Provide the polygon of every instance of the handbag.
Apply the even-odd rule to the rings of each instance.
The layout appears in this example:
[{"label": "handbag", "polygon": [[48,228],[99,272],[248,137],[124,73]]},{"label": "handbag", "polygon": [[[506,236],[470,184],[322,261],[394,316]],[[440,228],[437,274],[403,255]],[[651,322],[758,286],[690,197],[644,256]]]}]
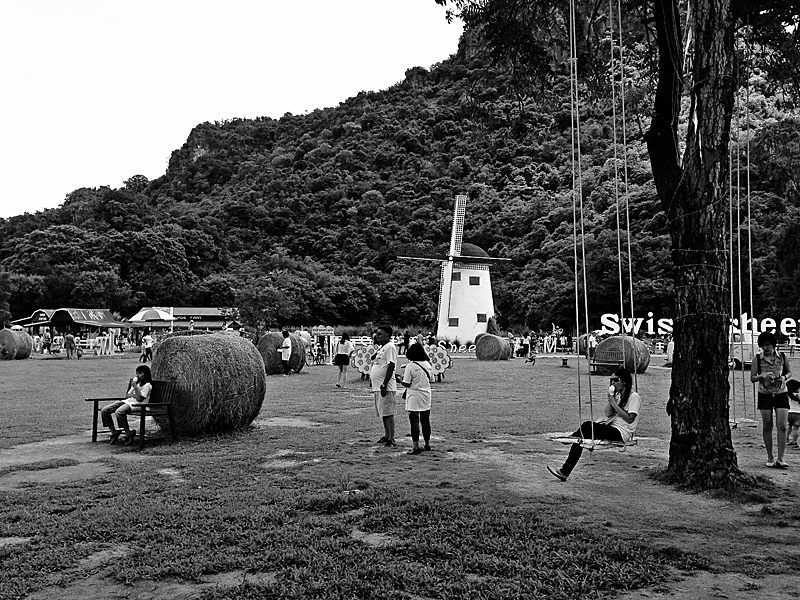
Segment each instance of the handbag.
[{"label": "handbag", "polygon": [[[428,378],[429,382],[431,379],[430,375],[427,370],[428,369],[426,369],[416,361],[411,361],[415,364],[421,368]],[[407,396],[407,394],[408,388],[406,388],[403,393],[402,395],[402,399],[405,400]]]}]

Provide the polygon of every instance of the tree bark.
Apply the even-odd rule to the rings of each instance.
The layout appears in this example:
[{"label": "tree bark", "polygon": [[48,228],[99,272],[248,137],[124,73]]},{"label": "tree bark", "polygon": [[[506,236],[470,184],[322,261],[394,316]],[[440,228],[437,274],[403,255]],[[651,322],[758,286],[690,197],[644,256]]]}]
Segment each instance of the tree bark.
[{"label": "tree bark", "polygon": [[666,474],[668,480],[698,487],[723,487],[734,483],[741,476],[732,444],[728,416],[728,308],[729,287],[724,235],[727,206],[726,184],[728,170],[727,157],[735,84],[733,76],[734,24],[729,0],[693,0],[692,21],[695,37],[690,94],[691,106],[685,152],[680,167],[677,137],[677,120],[681,105],[682,45],[676,0],[657,0],[655,13],[659,50],[659,83],[656,93],[655,110],[647,140],[655,182],[664,211],[668,215],[675,275],[674,355],[670,399],[673,407],[669,465]]}]

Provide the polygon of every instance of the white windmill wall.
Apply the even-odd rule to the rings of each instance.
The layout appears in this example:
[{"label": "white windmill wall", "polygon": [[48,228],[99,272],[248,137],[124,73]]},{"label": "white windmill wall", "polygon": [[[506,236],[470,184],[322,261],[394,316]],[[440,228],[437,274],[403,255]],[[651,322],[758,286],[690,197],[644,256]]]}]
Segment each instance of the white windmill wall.
[{"label": "white windmill wall", "polygon": [[[468,341],[474,341],[477,334],[486,332],[488,319],[494,316],[494,309],[489,267],[485,265],[462,264],[456,262],[453,267],[453,280],[451,286],[448,310],[444,310],[444,306],[440,307],[437,332],[437,338],[451,342],[457,339],[462,344]],[[450,319],[458,319],[458,326],[452,326]],[[469,278],[477,278],[478,285],[471,283]],[[484,316],[485,320],[478,321],[480,315]]]}]

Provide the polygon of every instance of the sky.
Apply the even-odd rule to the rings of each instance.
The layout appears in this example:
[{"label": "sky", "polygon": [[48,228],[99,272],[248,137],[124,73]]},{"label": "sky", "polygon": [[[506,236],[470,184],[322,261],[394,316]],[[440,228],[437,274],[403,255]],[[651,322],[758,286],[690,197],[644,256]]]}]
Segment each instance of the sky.
[{"label": "sky", "polygon": [[164,174],[171,152],[181,147],[193,127],[201,122],[262,116],[278,118],[288,112],[297,115],[338,104],[362,91],[382,90],[402,80],[407,69],[418,65],[427,68],[456,52],[461,23],[446,24],[444,8],[427,0],[4,0],[0,4],[0,107],[4,116],[0,148],[0,218],[59,206],[70,192],[82,187],[121,187],[125,180],[138,173],[152,180]]}]

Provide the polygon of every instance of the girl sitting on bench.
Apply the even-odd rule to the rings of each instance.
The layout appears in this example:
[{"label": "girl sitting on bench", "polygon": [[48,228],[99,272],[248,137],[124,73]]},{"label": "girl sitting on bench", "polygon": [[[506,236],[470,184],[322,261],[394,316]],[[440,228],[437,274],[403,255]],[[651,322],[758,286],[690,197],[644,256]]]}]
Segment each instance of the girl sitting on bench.
[{"label": "girl sitting on bench", "polygon": [[583,449],[581,442],[585,439],[597,441],[602,440],[625,443],[630,441],[635,434],[641,406],[641,399],[638,393],[632,391],[632,375],[626,368],[618,368],[610,379],[608,402],[604,410],[605,418],[596,422],[586,421],[572,435],[578,439],[570,446],[569,455],[560,469],[547,465],[548,471],[563,482],[567,479],[580,459]]},{"label": "girl sitting on bench", "polygon": [[133,403],[144,403],[148,401],[152,390],[152,376],[149,366],[141,365],[136,368],[135,376],[130,383],[124,400],[115,401],[102,408],[100,412],[103,425],[111,430],[110,444],[115,444],[122,432],[115,428],[112,414],[116,416],[117,424],[125,433],[124,439],[126,447],[132,443],[136,432],[130,429],[126,415],[131,412]]}]

